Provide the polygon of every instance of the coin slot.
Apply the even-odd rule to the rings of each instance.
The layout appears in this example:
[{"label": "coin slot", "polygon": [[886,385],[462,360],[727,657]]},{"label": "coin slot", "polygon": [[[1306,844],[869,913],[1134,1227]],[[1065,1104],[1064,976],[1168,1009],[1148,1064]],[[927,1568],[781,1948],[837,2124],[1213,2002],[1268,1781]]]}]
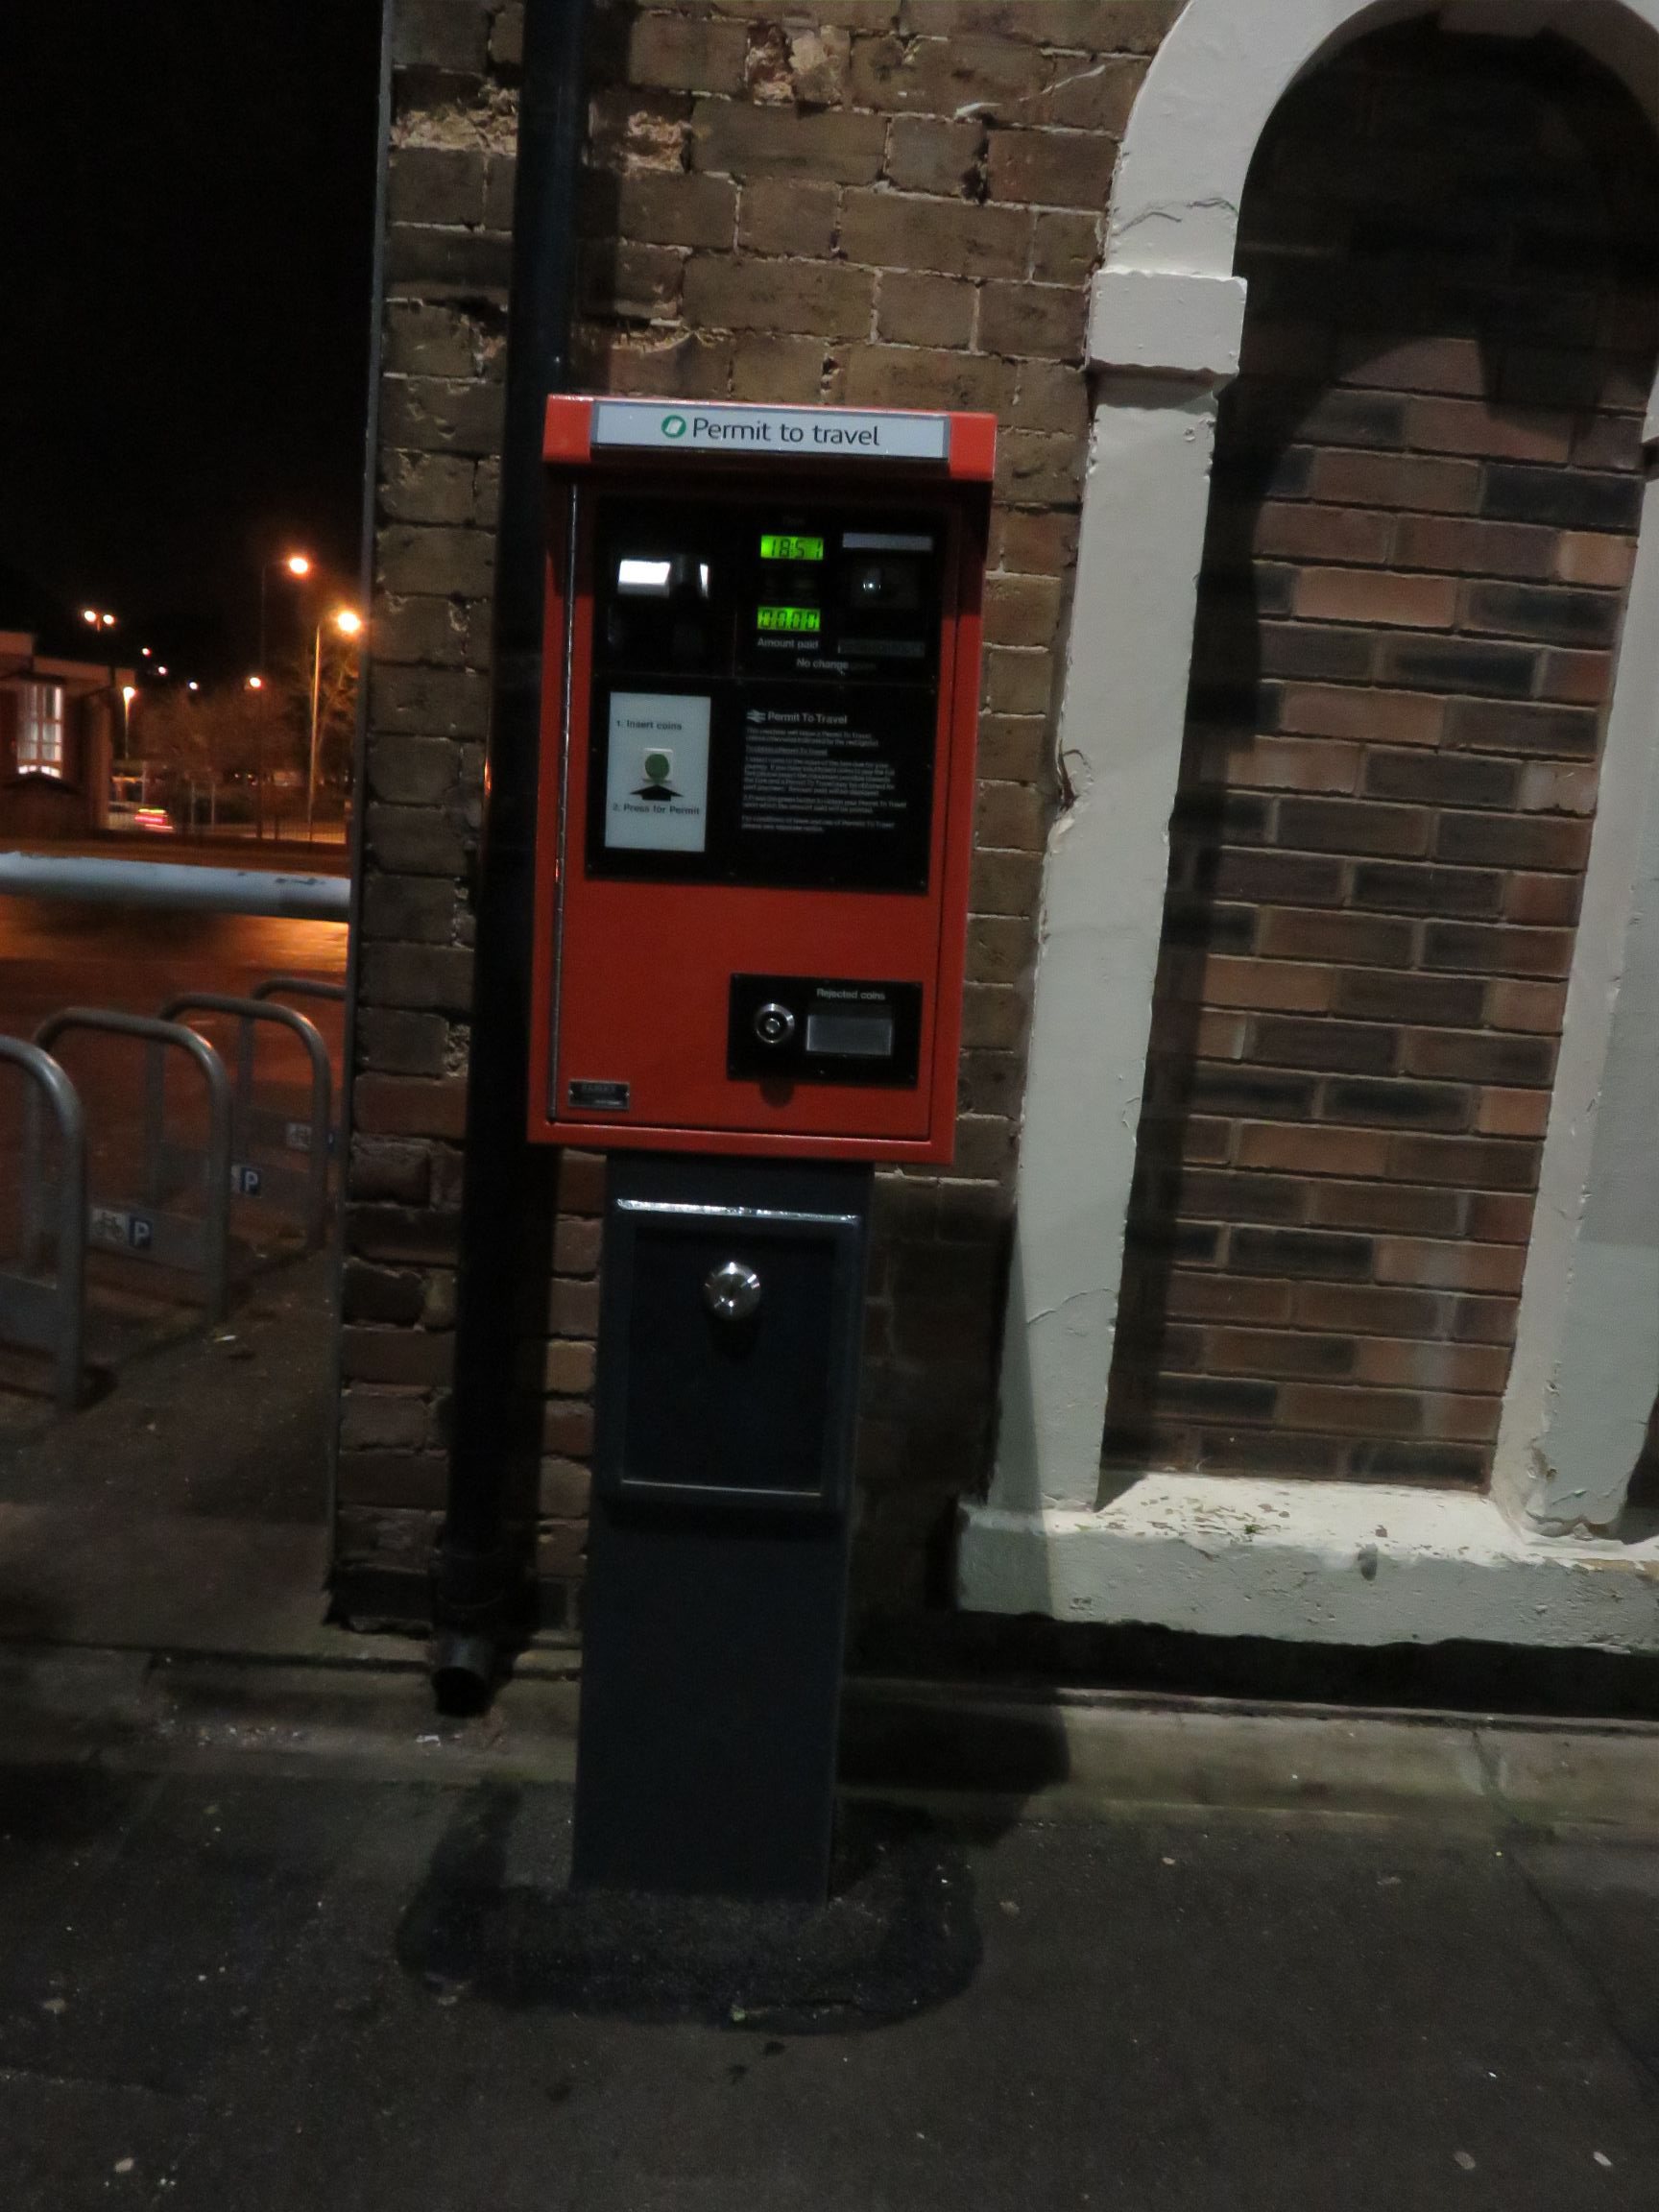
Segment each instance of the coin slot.
[{"label": "coin slot", "polygon": [[864,1059],[889,1058],[893,1052],[895,1031],[892,1016],[813,1012],[809,1014],[806,1026],[806,1052]]}]

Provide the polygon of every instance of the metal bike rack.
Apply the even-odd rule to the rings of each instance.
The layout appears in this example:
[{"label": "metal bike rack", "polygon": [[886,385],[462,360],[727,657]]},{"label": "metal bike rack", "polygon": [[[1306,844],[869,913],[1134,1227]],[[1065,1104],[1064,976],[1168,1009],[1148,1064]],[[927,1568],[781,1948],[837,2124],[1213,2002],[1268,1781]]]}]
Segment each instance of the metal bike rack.
[{"label": "metal bike rack", "polygon": [[[210,1139],[202,1161],[206,1213],[199,1216],[169,1212],[161,1202],[154,1152],[150,1159],[150,1192],[144,1202],[87,1205],[85,1236],[89,1244],[143,1262],[203,1276],[207,1319],[222,1321],[228,1306],[232,1111],[230,1085],[219,1055],[205,1040],[188,1026],[113,1011],[71,1007],[49,1018],[36,1032],[35,1043],[43,1048],[70,1030],[118,1035],[182,1051],[197,1064],[207,1085]],[[26,1130],[25,1176],[32,1184],[39,1181],[38,1125],[33,1118]]]},{"label": "metal bike rack", "polygon": [[260,1000],[277,998],[306,997],[344,1004],[347,997],[346,985],[313,978],[284,974],[276,974],[264,979],[254,986],[250,996]]},{"label": "metal bike rack", "polygon": [[[59,1063],[36,1044],[0,1035],[0,1059],[21,1068],[29,1080],[23,1191],[22,1260],[18,1272],[0,1271],[0,1337],[11,1343],[49,1352],[53,1356],[56,1401],[60,1410],[73,1411],[80,1404],[84,1373],[85,1211],[84,1111],[72,1082]],[[39,1099],[44,1096],[58,1126],[61,1156],[57,1197],[56,1278],[45,1282],[32,1269],[43,1256],[45,1191],[38,1148]]]},{"label": "metal bike rack", "polygon": [[[344,1004],[348,996],[345,984],[299,975],[279,974],[265,978],[255,985],[250,995],[255,999],[302,998]],[[330,1150],[339,1152],[343,1144],[343,1129],[331,1126],[329,1132]],[[338,1096],[344,1098],[344,1085],[338,1087]]]},{"label": "metal bike rack", "polygon": [[[306,1250],[319,1248],[326,1237],[332,1074],[326,1046],[314,1024],[293,1009],[259,998],[210,993],[178,994],[159,1009],[158,1020],[173,1024],[184,1014],[218,1013],[237,1021],[237,1069],[232,1116],[230,1188],[235,1195],[288,1207],[302,1219]],[[254,1103],[256,1025],[260,1022],[277,1025],[300,1039],[310,1064],[310,1112],[306,1119],[295,1119]],[[165,1144],[163,1123],[164,1063],[160,1045],[150,1046],[147,1077],[146,1146],[156,1199],[164,1197],[193,1171],[199,1156],[186,1148]],[[293,1166],[283,1154],[305,1156],[303,1166]],[[255,1159],[255,1153],[274,1153],[279,1157]]]}]

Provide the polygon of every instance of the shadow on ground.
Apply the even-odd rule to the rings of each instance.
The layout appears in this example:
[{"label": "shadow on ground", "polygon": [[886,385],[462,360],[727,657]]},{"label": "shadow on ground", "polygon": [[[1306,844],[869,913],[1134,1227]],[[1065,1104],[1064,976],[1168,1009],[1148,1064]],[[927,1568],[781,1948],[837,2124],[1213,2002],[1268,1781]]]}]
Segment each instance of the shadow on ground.
[{"label": "shadow on ground", "polygon": [[561,1879],[515,1882],[509,1877],[510,1844],[524,1794],[511,1786],[493,1786],[459,1804],[398,1935],[399,1962],[429,1984],[511,2008],[547,2007],[577,2015],[606,2015],[643,2023],[680,2020],[801,2034],[880,2027],[928,2010],[962,1993],[972,1981],[982,1954],[971,1876],[961,1850],[921,1815],[859,1804],[845,1811],[830,1901],[822,1907],[570,1890]]}]

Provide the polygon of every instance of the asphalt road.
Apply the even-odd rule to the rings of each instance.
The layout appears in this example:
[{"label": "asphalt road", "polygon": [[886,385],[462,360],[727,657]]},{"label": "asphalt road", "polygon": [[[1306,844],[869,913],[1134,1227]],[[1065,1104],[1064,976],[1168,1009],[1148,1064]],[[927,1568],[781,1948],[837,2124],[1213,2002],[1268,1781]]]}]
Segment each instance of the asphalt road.
[{"label": "asphalt road", "polygon": [[1630,1842],[1472,1841],[1324,1822],[1156,1822],[963,1830],[876,1823],[831,1914],[798,1920],[574,1902],[563,1888],[569,1801],[561,1789],[331,1780],[239,1772],[146,1775],[87,1766],[0,1769],[0,2197],[12,2212],[85,2212],[111,2204],[196,2212],[1648,2212],[1659,2198],[1658,1850]]},{"label": "asphalt road", "polygon": [[[164,999],[186,989],[243,995],[265,975],[290,972],[335,982],[345,978],[348,932],[342,925],[204,914],[172,914],[65,902],[0,899],[0,1029],[27,1037],[49,1014],[68,1004],[87,1004],[153,1014]],[[306,1007],[338,1052],[341,1009]]]}]

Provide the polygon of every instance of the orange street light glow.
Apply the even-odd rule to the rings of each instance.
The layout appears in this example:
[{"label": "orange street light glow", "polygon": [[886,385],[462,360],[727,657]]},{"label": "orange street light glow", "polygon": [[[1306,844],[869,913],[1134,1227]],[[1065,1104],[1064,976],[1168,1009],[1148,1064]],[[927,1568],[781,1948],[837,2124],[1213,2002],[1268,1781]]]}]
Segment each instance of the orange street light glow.
[{"label": "orange street light glow", "polygon": [[263,688],[263,678],[257,674],[248,677],[247,684],[247,688],[256,691]]},{"label": "orange street light glow", "polygon": [[298,578],[303,578],[311,572],[313,564],[307,554],[296,553],[287,557],[285,565],[290,574]]},{"label": "orange street light glow", "polygon": [[135,687],[131,685],[124,685],[121,689],[121,696],[125,704],[130,705],[136,698],[137,694]]},{"label": "orange street light glow", "polygon": [[345,637],[354,637],[360,633],[364,625],[362,618],[354,610],[343,609],[336,612],[334,619],[337,628]]}]

